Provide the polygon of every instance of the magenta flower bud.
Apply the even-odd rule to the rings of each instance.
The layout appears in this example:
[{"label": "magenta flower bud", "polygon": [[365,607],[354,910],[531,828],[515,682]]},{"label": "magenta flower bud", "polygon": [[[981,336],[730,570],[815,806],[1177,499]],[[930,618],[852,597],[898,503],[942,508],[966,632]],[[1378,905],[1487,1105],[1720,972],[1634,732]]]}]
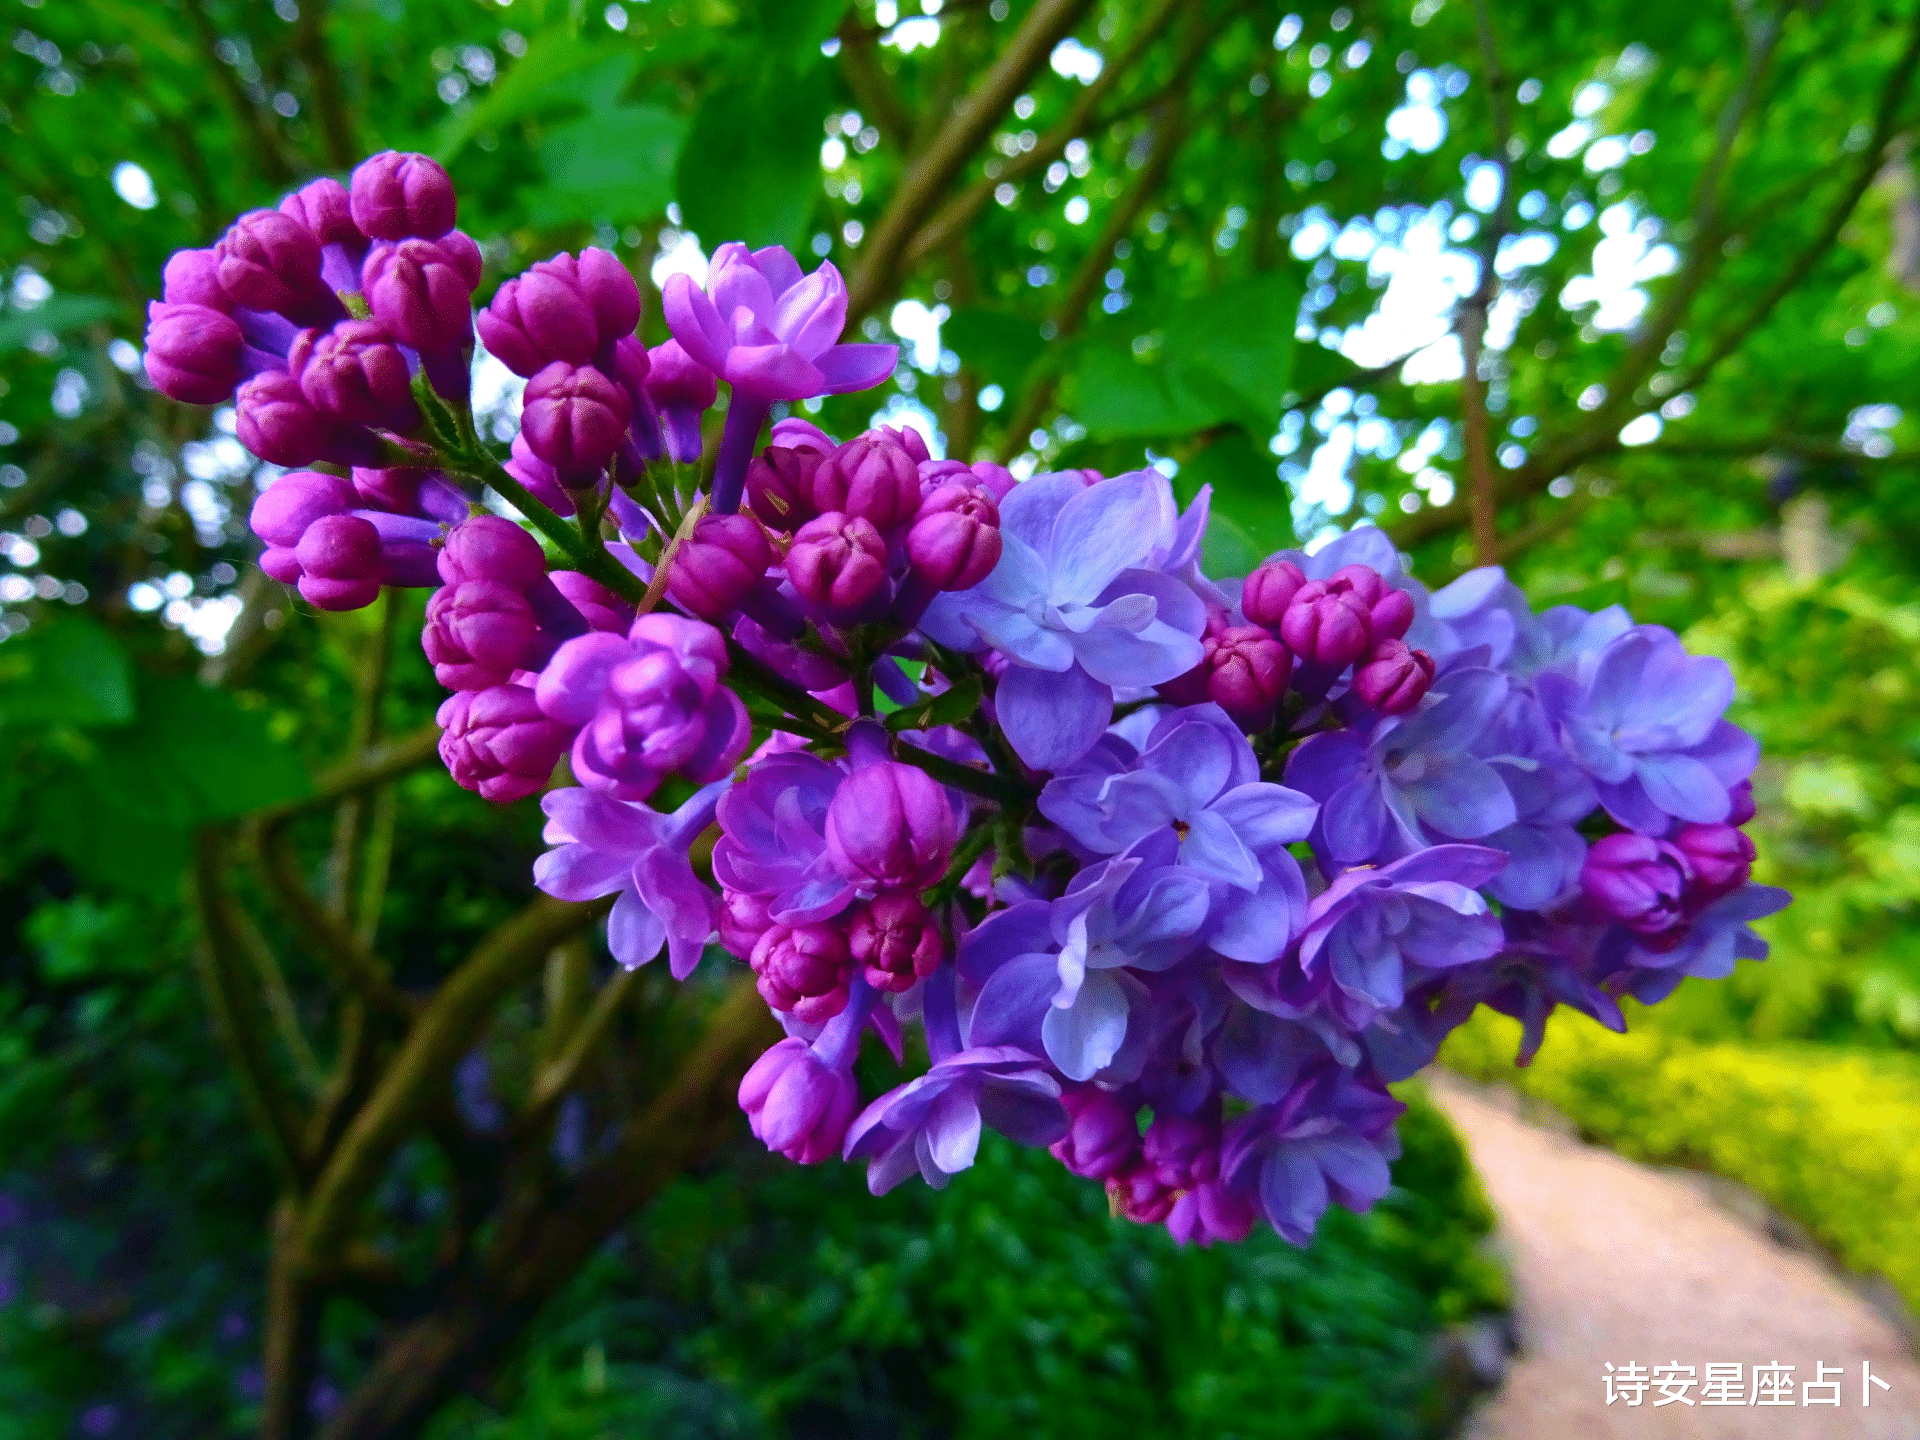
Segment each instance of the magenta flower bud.
[{"label": "magenta flower bud", "polygon": [[580,292],[587,301],[596,320],[601,344],[633,336],[641,318],[642,300],[637,283],[628,268],[612,252],[596,247],[587,247],[581,251],[575,266]]},{"label": "magenta flower bud", "polygon": [[997,504],[984,490],[973,485],[956,483],[940,485],[922,500],[907,536],[907,552],[915,574],[940,590],[966,590],[982,582],[998,563],[1003,548]]},{"label": "magenta flower bud", "polygon": [[815,424],[801,416],[791,416],[775,421],[770,430],[770,447],[808,451],[823,458],[837,448],[837,443]]},{"label": "magenta flower bud", "polygon": [[824,459],[824,453],[811,448],[770,446],[751,462],[746,473],[745,486],[748,507],[775,532],[791,534],[820,513],[812,501],[812,476]]},{"label": "magenta flower bud", "polygon": [[296,470],[283,475],[258,495],[248,519],[255,534],[272,547],[290,549],[297,546],[311,524],[326,516],[343,514],[357,507],[360,499],[354,487],[347,479],[322,472]]},{"label": "magenta flower bud", "polygon": [[830,511],[807,522],[797,533],[785,559],[785,570],[801,600],[836,621],[850,621],[871,605],[887,586],[887,548],[878,530],[865,518]]},{"label": "magenta flower bud", "polygon": [[862,437],[837,448],[811,474],[809,500],[819,514],[835,511],[864,518],[881,532],[890,532],[911,521],[922,499],[917,460],[889,431]]},{"label": "magenta flower bud", "polygon": [[691,358],[677,341],[670,340],[649,352],[649,367],[645,384],[646,394],[659,412],[668,456],[678,464],[697,463],[702,455],[701,417],[717,401],[718,376]]},{"label": "magenta flower bud", "polygon": [[438,571],[448,586],[476,580],[496,581],[524,594],[536,587],[546,577],[546,560],[538,541],[518,524],[501,516],[485,514],[472,517],[455,526],[448,534],[438,557]]},{"label": "magenta flower bud", "polygon": [[382,428],[404,434],[418,427],[422,418],[413,396],[408,361],[379,321],[347,320],[324,332],[308,329],[297,336],[288,356],[288,366],[309,402],[326,415],[345,422]]},{"label": "magenta flower bud", "polygon": [[552,640],[543,635],[530,603],[520,591],[494,580],[469,580],[440,587],[428,600],[421,643],[439,682],[448,689],[473,692],[508,683],[516,671],[538,669],[552,653]]},{"label": "magenta flower bud", "polygon": [[677,606],[703,619],[717,621],[736,610],[757,589],[774,557],[759,523],[749,515],[704,515],[677,551],[668,580],[668,594]]},{"label": "magenta flower bud", "polygon": [[1049,1147],[1051,1153],[1073,1173],[1086,1179],[1107,1180],[1132,1165],[1142,1148],[1136,1110],[1111,1093],[1093,1086],[1063,1092],[1060,1099],[1070,1119],[1067,1135]]},{"label": "magenta flower bud", "polygon": [[457,783],[495,803],[509,803],[544,789],[569,741],[571,733],[542,714],[528,685],[504,684],[489,689],[456,693],[441,705],[435,717],[444,731],[437,748],[450,774]]},{"label": "magenta flower bud", "polygon": [[363,160],[350,177],[350,217],[361,232],[374,239],[401,240],[412,236],[433,241],[453,229],[456,217],[456,195],[450,178],[438,163],[425,155],[386,151]]},{"label": "magenta flower bud", "polygon": [[320,518],[307,527],[293,554],[303,573],[297,583],[301,595],[321,610],[342,611],[362,608],[377,598],[382,583],[383,549],[379,532],[368,520],[344,513]]},{"label": "magenta flower bud", "polygon": [[446,352],[467,344],[472,337],[471,294],[478,281],[477,250],[470,256],[462,246],[421,239],[409,239],[371,247],[362,270],[364,293],[373,318],[381,321],[400,342],[422,352]]},{"label": "magenta flower bud", "polygon": [[853,966],[844,934],[830,922],[795,926],[775,924],[764,933],[753,947],[749,962],[756,975],[756,988],[773,1009],[791,1014],[806,1023],[817,1024],[839,1014],[848,1002]]},{"label": "magenta flower bud", "polygon": [[1688,897],[1694,908],[1747,884],[1756,852],[1753,841],[1734,825],[1690,823],[1680,826],[1668,840],[1686,859],[1692,870],[1696,888]]},{"label": "magenta flower bud", "polygon": [[1336,571],[1325,584],[1332,593],[1350,592],[1367,608],[1372,636],[1377,640],[1385,638],[1398,639],[1405,635],[1415,617],[1411,595],[1391,585],[1373,568],[1360,564],[1349,564]]},{"label": "magenta flower bud", "polygon": [[242,444],[256,456],[275,464],[297,468],[321,460],[348,465],[371,463],[378,455],[378,444],[368,430],[332,420],[313,407],[290,372],[266,371],[241,384],[236,396],[236,432]]},{"label": "magenta flower bud", "polygon": [[274,311],[300,324],[328,325],[345,314],[343,306],[322,279],[320,244],[301,222],[276,210],[256,210],[241,216],[215,246],[219,284],[236,304],[259,310]]},{"label": "magenta flower bud", "polygon": [[791,1036],[775,1044],[758,1059],[743,1078],[738,1093],[740,1108],[747,1114],[752,1132],[772,1151],[800,1164],[816,1164],[838,1156],[847,1130],[860,1105],[857,1087],[851,1073],[828,1066],[804,1040]]},{"label": "magenta flower bud", "polygon": [[1304,573],[1293,563],[1285,561],[1268,561],[1257,568],[1247,578],[1242,589],[1242,609],[1249,623],[1277,631],[1297,592],[1307,583]]},{"label": "magenta flower bud", "polygon": [[824,829],[829,861],[844,878],[885,890],[919,891],[937,882],[944,873],[959,833],[959,822],[943,788],[918,767],[890,761],[877,761],[857,769],[840,782],[826,814]]},{"label": "magenta flower bud", "polygon": [[576,284],[553,269],[554,261],[537,263],[522,275],[501,285],[488,307],[475,318],[479,337],[486,349],[513,372],[529,378],[556,361],[580,366],[591,362],[599,345],[598,329],[592,309]]},{"label": "magenta flower bud", "polygon": [[906,451],[916,467],[930,460],[930,453],[925,438],[917,428],[910,426],[897,426],[879,425],[868,431],[863,438],[872,441],[888,442]]},{"label": "magenta flower bud", "polygon": [[358,250],[364,248],[369,237],[354,221],[348,190],[336,180],[323,177],[284,197],[278,207],[280,212],[299,222],[320,245],[337,244]]},{"label": "magenta flower bud", "polygon": [[1231,626],[1225,623],[1225,612],[1214,612],[1202,637],[1203,658],[1192,670],[1158,687],[1160,693],[1179,704],[1218,703],[1243,730],[1260,731],[1272,724],[1278,702],[1284,694],[1292,674],[1293,656],[1268,630],[1256,625]]},{"label": "magenta flower bud", "polygon": [[769,897],[727,889],[723,894],[718,931],[720,942],[729,952],[744,960],[749,957],[758,941],[774,924],[769,913]]},{"label": "magenta flower bud", "polygon": [[1630,831],[1604,836],[1590,846],[1579,879],[1584,894],[1601,914],[1622,923],[1652,949],[1668,949],[1682,937],[1686,920],[1685,897],[1692,875],[1689,859],[1675,845]]},{"label": "magenta flower bud", "polygon": [[1154,1167],[1142,1161],[1135,1161],[1132,1165],[1106,1179],[1110,1210],[1137,1223],[1152,1224],[1165,1220],[1173,1208],[1175,1196],[1159,1179]]},{"label": "magenta flower bud", "polygon": [[219,281],[217,252],[212,249],[185,249],[174,253],[168,260],[163,270],[163,300],[170,305],[200,305],[225,313],[231,309],[234,303]]},{"label": "magenta flower bud", "polygon": [[522,430],[534,455],[552,465],[564,484],[592,483],[619,445],[631,419],[631,402],[624,388],[596,368],[557,361],[544,367],[529,382],[524,393]]},{"label": "magenta flower bud", "polygon": [[1368,612],[1362,600],[1350,590],[1332,591],[1325,582],[1309,581],[1298,590],[1282,619],[1279,636],[1302,662],[1337,670],[1346,667],[1366,653],[1372,641]]},{"label": "magenta flower bud", "polygon": [[1402,715],[1416,708],[1431,686],[1436,668],[1434,658],[1425,651],[1411,649],[1399,638],[1378,639],[1363,662],[1356,667],[1353,679],[1353,690],[1367,705],[1384,715]]},{"label": "magenta flower bud", "polygon": [[147,374],[161,392],[183,403],[210,405],[230,399],[240,379],[243,338],[239,325],[219,310],[201,304],[153,302],[149,304],[149,322],[144,355]]},{"label": "magenta flower bud", "polygon": [[853,909],[846,936],[852,961],[864,967],[865,978],[877,991],[899,994],[930,974],[946,956],[946,943],[937,920],[914,895],[907,893],[884,894]]},{"label": "magenta flower bud", "polygon": [[1728,788],[1732,808],[1725,823],[1738,827],[1752,820],[1757,812],[1753,797],[1753,789],[1751,779],[1745,779]]}]

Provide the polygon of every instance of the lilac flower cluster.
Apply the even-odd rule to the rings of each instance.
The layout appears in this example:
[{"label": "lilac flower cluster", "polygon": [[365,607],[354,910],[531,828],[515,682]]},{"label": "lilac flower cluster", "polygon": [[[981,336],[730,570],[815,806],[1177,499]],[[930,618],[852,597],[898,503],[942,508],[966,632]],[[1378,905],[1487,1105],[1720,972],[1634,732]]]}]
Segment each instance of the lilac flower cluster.
[{"label": "lilac flower cluster", "polygon": [[[609,948],[629,968],[660,955],[684,979],[714,942],[742,962],[787,1033],[746,1074],[739,1097],[757,1137],[796,1161],[865,1160],[876,1193],[916,1173],[937,1187],[971,1164],[988,1126],[1106,1186],[1115,1212],[1200,1244],[1243,1238],[1259,1223],[1302,1245],[1330,1203],[1365,1210],[1388,1186],[1398,1104],[1387,1087],[1432,1061],[1445,1035],[1482,1003],[1524,1021],[1523,1062],[1560,1005],[1622,1029],[1621,997],[1648,1002],[1766,952],[1747,924],[1787,903],[1783,892],[1750,883],[1753,740],[1725,720],[1732,677],[1661,628],[1563,606],[1536,615],[1499,569],[1477,570],[1430,594],[1380,531],[1361,527],[1316,552],[1280,552],[1240,580],[1203,573],[1208,492],[1181,510],[1160,471],[1035,475],[933,457],[917,431],[877,428],[842,442],[775,407],[875,385],[894,370],[894,347],[842,343],[847,291],[829,263],[806,275],[785,250],[720,246],[703,287],[677,275],[663,295],[671,341],[644,346],[638,288],[616,257],[594,249],[534,264],[470,319],[479,253],[457,231],[447,177],[423,157],[384,155],[240,221],[215,250],[175,256],[149,340],[150,373],[171,396],[204,404],[238,395],[241,436],[266,460],[302,467],[266,488],[252,513],[266,569],[323,609],[364,606],[385,586],[430,586],[422,645],[444,686],[442,755],[455,781],[499,802],[546,792],[540,888],[569,901],[611,897]],[[474,334],[527,384],[521,430],[503,464],[473,432],[464,377]],[[852,1065],[869,1030],[901,1062],[905,1026],[919,1022],[928,1068],[882,1095],[863,1098]]]}]

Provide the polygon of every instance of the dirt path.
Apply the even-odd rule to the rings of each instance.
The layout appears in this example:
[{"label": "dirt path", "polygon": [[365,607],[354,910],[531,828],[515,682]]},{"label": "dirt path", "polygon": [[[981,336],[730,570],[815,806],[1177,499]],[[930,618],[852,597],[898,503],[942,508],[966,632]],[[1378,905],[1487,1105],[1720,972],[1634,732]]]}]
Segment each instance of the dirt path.
[{"label": "dirt path", "polygon": [[[1467,1440],[1741,1440],[1751,1437],[1844,1437],[1848,1440],[1920,1440],[1920,1368],[1890,1323],[1810,1257],[1785,1249],[1718,1206],[1684,1178],[1650,1169],[1520,1120],[1511,1103],[1451,1076],[1435,1075],[1431,1091],[1463,1134],[1496,1210],[1512,1268],[1521,1345],[1504,1388],[1468,1423]],[[1702,1406],[1708,1363],[1741,1365],[1740,1400],[1751,1402],[1755,1366],[1793,1366],[1789,1406]],[[1693,1406],[1672,1402],[1656,1408],[1655,1366],[1694,1366]],[[1641,1366],[1647,1386],[1636,1409],[1624,1395],[1606,1405],[1606,1363]],[[1802,1382],[1816,1382],[1819,1363],[1840,1367],[1838,1406],[1803,1405]],[[1892,1388],[1873,1387],[1870,1407],[1862,1404],[1862,1363]],[[1762,1388],[1762,1398],[1780,1398],[1779,1388]]]}]

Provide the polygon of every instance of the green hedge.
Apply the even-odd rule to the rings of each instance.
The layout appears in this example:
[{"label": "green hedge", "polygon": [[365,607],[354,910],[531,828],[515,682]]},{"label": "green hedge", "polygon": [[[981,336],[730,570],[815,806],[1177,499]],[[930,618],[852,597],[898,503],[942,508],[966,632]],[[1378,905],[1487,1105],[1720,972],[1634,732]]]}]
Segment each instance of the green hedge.
[{"label": "green hedge", "polygon": [[1478,1245],[1492,1218],[1458,1140],[1440,1115],[1412,1094],[1394,1190],[1368,1217],[1331,1212],[1314,1247],[1299,1252],[1264,1232],[1243,1245],[1179,1251],[1163,1231],[1110,1218],[1102,1188],[1071,1177],[1048,1157],[987,1137],[979,1163],[939,1195],[914,1182],[876,1201],[853,1166],[801,1169],[761,1158],[673,1188],[646,1217],[626,1253],[606,1255],[556,1308],[523,1363],[505,1416],[467,1402],[434,1429],[440,1440],[589,1440],[613,1434],[650,1437],[948,1437],[952,1440],[1107,1440],[1117,1434],[1214,1440],[1286,1434],[1291,1440],[1421,1437],[1438,1433],[1433,1337],[1440,1326],[1504,1304],[1504,1279]]},{"label": "green hedge", "polygon": [[1803,1224],[1851,1270],[1884,1276],[1920,1311],[1920,1068],[1906,1055],[1818,1046],[1699,1044],[1646,1029],[1618,1036],[1576,1016],[1555,1017],[1545,1044],[1530,1068],[1514,1068],[1518,1024],[1484,1010],[1446,1042],[1441,1062],[1475,1079],[1507,1081],[1565,1113],[1585,1135],[1636,1159],[1703,1168],[1742,1183]]}]

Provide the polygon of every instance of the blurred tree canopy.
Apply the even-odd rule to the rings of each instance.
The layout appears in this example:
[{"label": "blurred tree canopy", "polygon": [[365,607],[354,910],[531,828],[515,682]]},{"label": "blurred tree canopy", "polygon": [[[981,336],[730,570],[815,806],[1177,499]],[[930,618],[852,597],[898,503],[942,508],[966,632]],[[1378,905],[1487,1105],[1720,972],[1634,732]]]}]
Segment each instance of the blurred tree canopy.
[{"label": "blurred tree canopy", "polygon": [[[1537,603],[1624,604],[1730,657],[1764,744],[1769,876],[1798,890],[1774,963],[1676,1008],[1680,1024],[1911,1043],[1920,1040],[1920,759],[1914,391],[1920,368],[1920,181],[1914,172],[1920,8],[1911,3],[1547,4],[1540,0],[626,0],[93,0],[85,6],[9,0],[0,70],[0,485],[1,894],[9,933],[0,980],[0,1151],[43,1178],[44,1208],[149,1204],[128,1174],[189,1196],[194,1226],[255,1225],[314,1181],[286,1155],[325,1155],[415,1023],[527,905],[536,817],[489,810],[428,769],[435,700],[405,597],[364,615],[313,617],[253,572],[245,518],[261,471],[233,439],[232,416],[167,403],[146,385],[137,344],[164,259],[304,180],[384,148],[427,150],[449,165],[493,285],[560,248],[607,245],[652,286],[733,237],[831,259],[847,273],[858,328],[903,342],[902,365],[882,392],[829,399],[815,418],[844,435],[879,417],[923,426],[948,453],[1037,468],[1164,466],[1184,497],[1213,486],[1215,570],[1357,523],[1383,524],[1433,583],[1475,563],[1506,563]],[[486,1141],[489,1073],[524,1084],[527,1194],[562,1196],[577,1172],[552,1153],[563,1098],[592,1094],[596,1117],[643,1115],[662,1073],[647,1046],[711,1023],[719,977],[681,1014],[645,982],[617,990],[600,950],[536,928],[353,1187],[360,1242],[266,1390],[269,1434],[303,1434],[314,1367],[346,1384],[400,1355],[382,1337],[446,1306],[498,1215],[508,1160]],[[236,1095],[190,1054],[194,922],[174,897],[197,854],[201,932],[224,938],[226,967],[202,965],[216,1024],[252,1082]],[[415,1433],[349,1402],[333,1435]],[[526,1317],[516,1310],[480,1348],[488,1365]],[[428,1410],[469,1378],[449,1360]],[[217,918],[272,897],[279,919]],[[243,1151],[243,1106],[270,1140]],[[481,392],[513,404],[496,366]]]}]

